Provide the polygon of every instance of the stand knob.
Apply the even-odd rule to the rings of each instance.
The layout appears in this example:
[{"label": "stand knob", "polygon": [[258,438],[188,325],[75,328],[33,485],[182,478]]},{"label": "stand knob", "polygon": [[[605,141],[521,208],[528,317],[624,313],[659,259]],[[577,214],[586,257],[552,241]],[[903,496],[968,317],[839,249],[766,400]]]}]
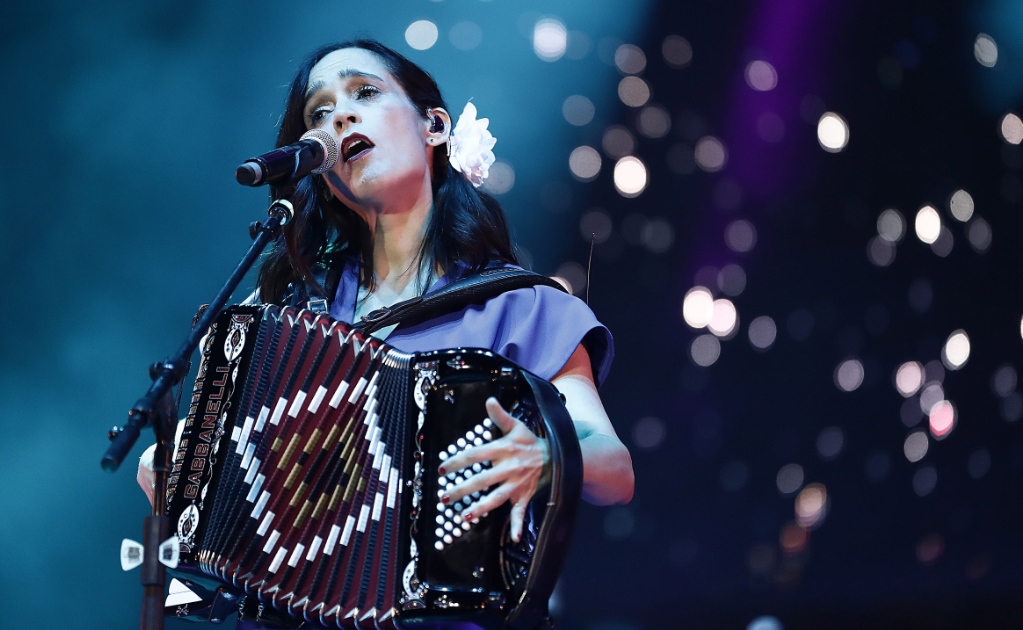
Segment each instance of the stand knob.
[{"label": "stand knob", "polygon": [[116,440],[123,430],[123,427],[113,426],[108,432],[108,437],[110,441]]}]

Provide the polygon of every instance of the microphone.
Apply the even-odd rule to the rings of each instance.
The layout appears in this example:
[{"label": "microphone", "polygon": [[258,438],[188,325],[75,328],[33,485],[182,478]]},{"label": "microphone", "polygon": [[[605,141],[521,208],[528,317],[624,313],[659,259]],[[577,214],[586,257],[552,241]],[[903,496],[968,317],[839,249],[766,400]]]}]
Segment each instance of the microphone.
[{"label": "microphone", "polygon": [[260,186],[266,184],[279,184],[288,183],[312,173],[323,173],[337,164],[340,148],[333,135],[321,129],[314,129],[305,133],[298,142],[282,147],[247,160],[236,169],[236,179],[240,184],[248,186]]}]

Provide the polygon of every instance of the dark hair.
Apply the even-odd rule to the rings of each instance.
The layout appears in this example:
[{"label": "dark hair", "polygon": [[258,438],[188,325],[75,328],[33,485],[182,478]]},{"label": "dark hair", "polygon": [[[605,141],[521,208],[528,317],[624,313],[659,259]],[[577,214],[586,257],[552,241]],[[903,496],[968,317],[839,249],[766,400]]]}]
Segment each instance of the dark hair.
[{"label": "dark hair", "polygon": [[[311,175],[299,180],[291,197],[295,210],[295,218],[286,225],[263,260],[258,277],[261,299],[267,303],[281,302],[291,284],[317,285],[311,269],[318,264],[337,269],[350,256],[358,257],[364,270],[372,270],[372,242],[367,225],[355,212],[327,192],[326,184],[320,175]],[[429,257],[446,272],[459,262],[476,271],[493,261],[517,263],[503,210],[492,196],[477,189],[449,165],[445,150],[434,150],[433,155],[433,206],[419,260]],[[304,118],[305,95],[311,69],[330,52],[347,48],[359,48],[377,54],[426,121],[428,108],[446,107],[436,82],[427,72],[397,52],[373,40],[359,39],[325,46],[312,53],[300,66],[291,84],[276,143],[280,147],[296,142],[306,130]],[[372,289],[372,273],[364,273],[361,282]]]}]

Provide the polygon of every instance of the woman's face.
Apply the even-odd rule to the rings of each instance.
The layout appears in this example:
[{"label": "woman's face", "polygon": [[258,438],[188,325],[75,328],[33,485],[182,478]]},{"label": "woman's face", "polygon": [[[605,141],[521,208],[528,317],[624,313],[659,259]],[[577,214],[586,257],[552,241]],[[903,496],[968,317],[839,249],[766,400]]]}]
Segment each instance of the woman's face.
[{"label": "woman's face", "polygon": [[423,193],[432,195],[430,165],[432,147],[428,149],[429,125],[425,112],[418,112],[382,60],[374,53],[360,48],[346,48],[329,53],[311,69],[306,95],[306,103],[303,113],[307,129],[320,128],[333,132],[341,148],[341,155],[336,166],[324,175],[333,193],[355,210],[386,209],[396,204],[411,207]]}]

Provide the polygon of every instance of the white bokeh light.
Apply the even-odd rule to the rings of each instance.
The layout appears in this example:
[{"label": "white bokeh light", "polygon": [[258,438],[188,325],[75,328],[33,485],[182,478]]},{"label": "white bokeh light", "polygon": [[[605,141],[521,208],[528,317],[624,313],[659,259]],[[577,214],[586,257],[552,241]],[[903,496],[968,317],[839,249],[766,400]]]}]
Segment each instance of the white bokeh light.
[{"label": "white bokeh light", "polygon": [[877,230],[880,237],[891,243],[898,243],[904,235],[906,227],[905,220],[902,215],[898,210],[890,208],[882,212],[877,221]]},{"label": "white bokeh light", "polygon": [[618,89],[618,94],[620,99],[625,105],[635,108],[641,107],[647,103],[651,97],[651,91],[648,83],[641,78],[636,76],[626,76],[619,82]]},{"label": "white bokeh light", "polygon": [[691,345],[690,350],[692,359],[698,366],[707,367],[716,362],[720,355],[720,343],[717,337],[711,334],[703,334],[694,339]]},{"label": "white bokeh light", "polygon": [[905,457],[911,462],[918,462],[926,455],[929,445],[929,440],[925,431],[916,431],[907,436],[904,442],[903,449]]},{"label": "white bokeh light", "polygon": [[748,64],[745,70],[745,78],[748,85],[755,90],[760,91],[769,91],[773,89],[777,86],[777,74],[775,68],[768,62],[761,60],[754,60]]},{"label": "white bokeh light", "polygon": [[968,222],[973,215],[975,207],[974,201],[972,197],[967,191],[961,189],[954,192],[949,201],[950,210],[954,218],[962,222]]},{"label": "white bokeh light", "polygon": [[924,371],[923,367],[919,362],[913,361],[909,361],[900,365],[895,374],[895,384],[896,388],[901,395],[908,398],[916,393],[922,387],[924,380]]},{"label": "white bokeh light", "polygon": [[705,136],[697,141],[694,152],[694,157],[698,166],[703,170],[709,172],[715,172],[721,170],[727,162],[727,151],[724,144],[717,138],[713,136]]},{"label": "white bokeh light", "polygon": [[584,182],[591,181],[596,178],[599,173],[601,166],[601,158],[599,152],[594,148],[587,146],[580,146],[573,150],[569,157],[569,165],[572,175],[577,179]]},{"label": "white bokeh light", "polygon": [[831,112],[826,112],[819,120],[817,130],[818,139],[820,144],[826,151],[834,153],[842,151],[848,144],[850,135],[848,126],[844,119],[838,114]]},{"label": "white bokeh light", "polygon": [[937,241],[941,233],[942,224],[940,216],[935,208],[929,205],[925,205],[916,214],[914,226],[916,235],[919,240],[926,244],[932,244]]},{"label": "white bokeh light", "polygon": [[1002,136],[1005,141],[1011,144],[1018,145],[1023,141],[1023,119],[1014,113],[1009,112],[1003,117],[1000,124],[1000,131]]},{"label": "white bokeh light", "polygon": [[786,496],[797,492],[802,485],[804,480],[804,472],[802,467],[798,464],[792,463],[784,466],[780,469],[776,477],[776,484],[779,491]]},{"label": "white bokeh light", "polygon": [[639,74],[646,68],[646,56],[642,49],[632,44],[623,44],[616,49],[614,56],[615,64],[622,73],[629,74]]},{"label": "white bokeh light", "polygon": [[615,186],[621,195],[630,198],[638,196],[646,188],[648,181],[647,169],[641,160],[633,156],[627,156],[622,158],[615,164],[613,177]]},{"label": "white bokeh light", "polygon": [[729,300],[721,298],[713,301],[712,311],[712,315],[707,327],[711,332],[719,337],[729,337],[736,329],[738,322],[738,318],[736,309],[733,303]]},{"label": "white bokeh light", "polygon": [[769,316],[760,316],[751,321],[748,331],[748,336],[751,344],[758,350],[766,350],[770,348],[776,340],[777,332],[777,328],[773,319]]},{"label": "white bokeh light", "polygon": [[819,525],[826,516],[828,504],[828,496],[825,486],[820,483],[813,483],[806,486],[798,495],[795,502],[795,513],[797,522],[805,529],[811,529]]},{"label": "white bokeh light", "polygon": [[405,39],[409,46],[416,50],[426,50],[432,47],[436,43],[439,33],[436,24],[428,20],[419,20],[409,25],[405,32]]},{"label": "white bokeh light", "polygon": [[854,391],[862,384],[864,377],[864,370],[861,360],[854,358],[843,360],[836,368],[834,374],[834,381],[837,387],[843,391],[850,392]]},{"label": "white bokeh light", "polygon": [[976,38],[974,44],[974,54],[976,59],[982,66],[989,67],[993,67],[997,64],[998,58],[998,46],[994,39],[990,36],[984,33],[979,33]]},{"label": "white bokeh light", "polygon": [[967,362],[970,354],[970,341],[966,332],[962,330],[956,330],[948,338],[942,350],[942,361],[947,368],[951,370],[957,370]]},{"label": "white bokeh light", "polygon": [[533,47],[534,51],[540,59],[550,62],[556,61],[564,55],[567,47],[567,32],[565,26],[560,20],[553,18],[544,18],[537,21],[533,30]]},{"label": "white bokeh light", "polygon": [[714,315],[714,299],[712,294],[707,288],[700,286],[696,286],[689,290],[685,296],[683,302],[682,311],[683,317],[687,324],[692,327],[698,329],[707,327],[710,323]]}]

